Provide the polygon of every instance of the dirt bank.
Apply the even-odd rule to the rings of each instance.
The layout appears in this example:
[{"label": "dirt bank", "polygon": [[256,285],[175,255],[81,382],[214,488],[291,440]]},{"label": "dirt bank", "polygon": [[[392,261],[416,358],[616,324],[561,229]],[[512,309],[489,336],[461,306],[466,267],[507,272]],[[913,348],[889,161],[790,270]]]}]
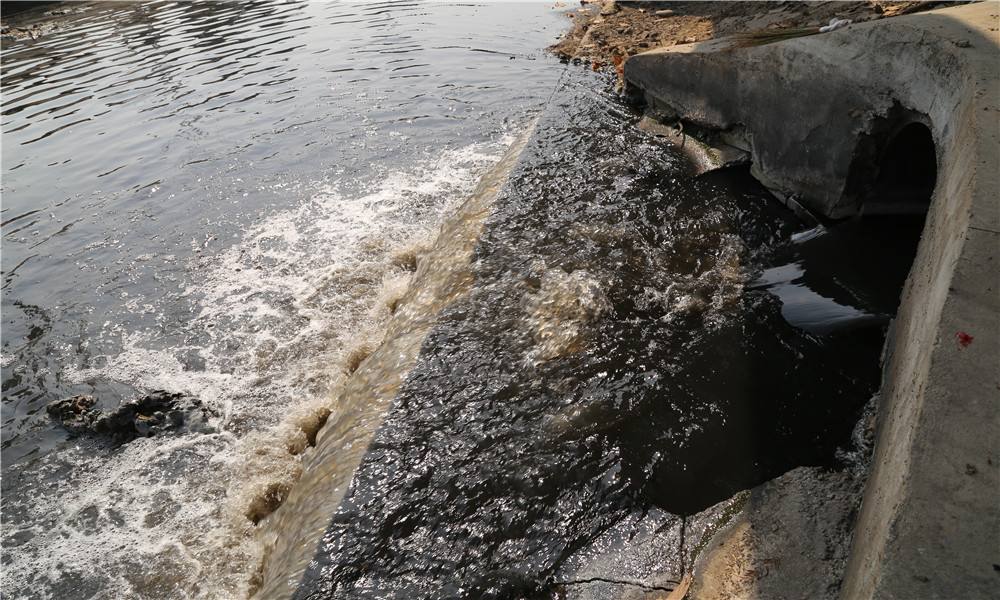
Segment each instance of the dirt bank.
[{"label": "dirt bank", "polygon": [[0,38],[4,43],[28,39],[37,39],[62,29],[85,13],[98,8],[119,8],[124,2],[105,3],[85,1],[77,2],[33,1],[29,2],[2,2],[2,19],[0,19]]},{"label": "dirt bank", "polygon": [[620,65],[625,58],[653,48],[697,42],[728,35],[758,31],[825,26],[833,19],[849,19],[855,23],[916,12],[940,6],[942,2],[892,1],[875,0],[852,2],[831,1],[807,2],[705,2],[701,1],[673,2],[625,2],[581,0],[582,7],[567,12],[573,23],[571,29],[550,50],[562,58],[591,61],[597,68],[609,64]]}]

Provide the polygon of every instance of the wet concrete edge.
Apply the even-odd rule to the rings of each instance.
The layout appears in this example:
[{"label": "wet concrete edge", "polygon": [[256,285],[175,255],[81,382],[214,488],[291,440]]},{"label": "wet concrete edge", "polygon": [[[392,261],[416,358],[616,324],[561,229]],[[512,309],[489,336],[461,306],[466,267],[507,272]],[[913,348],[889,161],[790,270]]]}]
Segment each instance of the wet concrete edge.
[{"label": "wet concrete edge", "polygon": [[285,502],[263,522],[259,537],[265,547],[254,597],[287,598],[293,596],[327,528],[330,516],[336,509],[349,489],[353,475],[405,378],[417,360],[422,343],[443,308],[467,292],[472,284],[471,266],[472,252],[493,203],[517,165],[535,127],[534,121],[511,145],[503,157],[480,181],[475,191],[444,223],[430,251],[422,258],[397,312],[387,326],[383,343],[360,364],[339,394],[339,399],[325,426],[319,431],[315,446],[303,459],[303,478],[295,484]]}]

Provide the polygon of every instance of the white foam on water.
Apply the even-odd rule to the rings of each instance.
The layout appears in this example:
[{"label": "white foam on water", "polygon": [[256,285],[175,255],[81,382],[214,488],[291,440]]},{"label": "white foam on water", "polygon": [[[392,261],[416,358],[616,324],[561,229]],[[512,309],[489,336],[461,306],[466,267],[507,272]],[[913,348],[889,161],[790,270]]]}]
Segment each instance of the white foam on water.
[{"label": "white foam on water", "polygon": [[598,319],[610,309],[610,303],[605,295],[602,284],[585,271],[579,270],[569,274],[561,269],[547,269],[540,265],[540,288],[526,299],[527,323],[534,341],[534,345],[527,358],[532,365],[582,350],[587,326]]},{"label": "white foam on water", "polygon": [[[26,525],[19,545],[5,548],[3,586],[5,598],[29,593],[34,598],[230,598],[246,595],[255,559],[254,523],[247,518],[248,505],[270,489],[288,485],[299,476],[298,454],[332,402],[332,391],[343,376],[352,350],[379,342],[379,329],[408,282],[407,247],[420,249],[444,213],[466,197],[482,173],[498,160],[511,139],[457,149],[406,170],[387,174],[377,185],[361,193],[345,193],[348,182],[318,183],[303,205],[264,216],[230,247],[217,254],[192,259],[181,291],[169,301],[190,310],[187,320],[158,319],[172,330],[126,331],[109,322],[101,336],[120,340],[121,353],[66,367],[61,377],[71,382],[118,382],[144,390],[163,389],[195,395],[218,414],[215,433],[168,435],[134,441],[110,452],[83,443],[58,450],[14,472],[28,493],[4,499],[4,511]],[[136,306],[148,307],[150,300],[131,298]]]},{"label": "white foam on water", "polygon": [[665,269],[653,274],[653,283],[644,287],[642,295],[637,299],[639,306],[659,305],[665,313],[662,319],[668,322],[678,318],[697,315],[702,321],[704,327],[715,327],[727,321],[735,306],[740,301],[747,276],[741,259],[745,252],[743,242],[734,234],[723,234],[711,238],[698,257],[698,266],[685,273],[676,273],[677,269]]}]

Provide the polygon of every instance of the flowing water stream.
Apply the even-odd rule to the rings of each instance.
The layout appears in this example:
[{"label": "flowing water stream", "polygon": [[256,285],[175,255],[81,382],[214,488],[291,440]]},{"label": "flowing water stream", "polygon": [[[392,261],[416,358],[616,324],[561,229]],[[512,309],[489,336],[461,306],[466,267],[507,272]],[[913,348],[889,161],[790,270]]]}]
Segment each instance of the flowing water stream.
[{"label": "flowing water stream", "polygon": [[[233,597],[253,571],[253,540],[241,537],[242,495],[293,475],[284,433],[271,430],[297,411],[309,418],[342,377],[345,358],[379,328],[389,302],[406,286],[406,251],[423,246],[443,215],[460,201],[541,109],[564,67],[541,51],[564,26],[564,17],[542,3],[511,7],[482,3],[216,3],[137,2],[73,6],[62,29],[34,41],[3,42],[3,595],[10,598]],[[45,412],[47,402],[73,394],[93,394],[105,409],[153,388],[188,392],[217,411],[216,433],[141,439],[116,449],[86,437],[69,437]]]},{"label": "flowing water stream", "polygon": [[[566,20],[547,4],[209,3],[137,2],[78,6],[59,31],[36,40],[3,43],[3,594],[9,598],[238,597],[283,580],[298,597],[545,597],[555,594],[607,532],[638,514],[689,515],[797,465],[834,465],[861,408],[877,387],[879,349],[909,263],[904,255],[877,247],[887,239],[858,224],[822,229],[803,224],[741,171],[694,178],[668,144],[634,127],[638,116],[612,93],[609,76],[562,64],[544,53]],[[192,394],[213,411],[209,429],[141,438],[123,445],[67,433],[45,413],[47,403],[72,394],[92,394],[104,409],[157,389]],[[494,202],[475,206],[477,229],[439,228],[519,136],[525,148]],[[359,461],[349,491],[310,495],[346,456]],[[272,550],[301,531],[314,536],[297,563]],[[400,347],[413,355],[412,367],[385,378],[391,356]],[[377,397],[384,404],[364,427],[351,420]],[[420,312],[419,337],[397,323]],[[864,240],[849,257],[832,249]],[[389,388],[365,397],[375,383]]]},{"label": "flowing water stream", "polygon": [[[864,291],[898,289],[899,282],[852,283],[853,264],[826,246],[844,227],[810,230],[742,171],[695,177],[676,149],[636,128],[638,116],[585,72],[565,75],[485,222],[470,261],[472,287],[443,308],[371,442],[343,498],[323,506],[328,521],[307,567],[277,569],[266,582],[298,581],[294,598],[557,598],[598,560],[609,560],[607,532],[627,540],[646,528],[685,530],[685,518],[799,465],[837,466],[837,448],[846,445],[860,408],[877,388],[879,350],[894,301],[882,306]],[[647,567],[664,569],[690,558],[690,548],[667,548]],[[344,444],[341,435],[321,437],[317,448],[326,464]],[[888,277],[892,260],[867,256],[871,270]],[[846,241],[865,239],[847,232]]]}]

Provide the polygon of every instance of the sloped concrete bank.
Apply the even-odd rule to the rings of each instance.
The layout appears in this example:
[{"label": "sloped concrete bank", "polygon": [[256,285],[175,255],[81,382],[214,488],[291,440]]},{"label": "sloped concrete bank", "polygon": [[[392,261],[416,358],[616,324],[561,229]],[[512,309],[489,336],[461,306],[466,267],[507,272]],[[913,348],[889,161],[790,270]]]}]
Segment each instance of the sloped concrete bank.
[{"label": "sloped concrete bank", "polygon": [[[856,25],[835,32],[742,49],[728,39],[641,53],[625,62],[626,83],[663,121],[682,121],[685,132],[699,131],[710,141],[743,149],[752,155],[752,173],[776,194],[827,219],[927,211],[925,229],[885,348],[875,452],[839,594],[843,598],[987,598],[1000,586],[1000,326],[1000,270],[996,261],[1000,240],[1000,180],[998,6],[987,2]],[[756,598],[761,591],[748,576],[740,593]],[[749,569],[754,560],[728,566]],[[761,544],[748,544],[749,552],[761,552]]]},{"label": "sloped concrete bank", "polygon": [[420,347],[442,309],[469,292],[472,283],[471,254],[495,197],[505,185],[533,131],[533,125],[513,143],[504,156],[480,181],[473,193],[443,225],[435,243],[421,259],[406,294],[398,303],[399,307],[386,329],[383,343],[359,365],[342,391],[336,409],[316,437],[314,450],[307,453],[304,476],[292,489],[287,498],[265,524],[260,536],[264,548],[254,596],[261,598],[292,598],[335,509],[348,491],[353,476],[405,378],[417,360]]}]

